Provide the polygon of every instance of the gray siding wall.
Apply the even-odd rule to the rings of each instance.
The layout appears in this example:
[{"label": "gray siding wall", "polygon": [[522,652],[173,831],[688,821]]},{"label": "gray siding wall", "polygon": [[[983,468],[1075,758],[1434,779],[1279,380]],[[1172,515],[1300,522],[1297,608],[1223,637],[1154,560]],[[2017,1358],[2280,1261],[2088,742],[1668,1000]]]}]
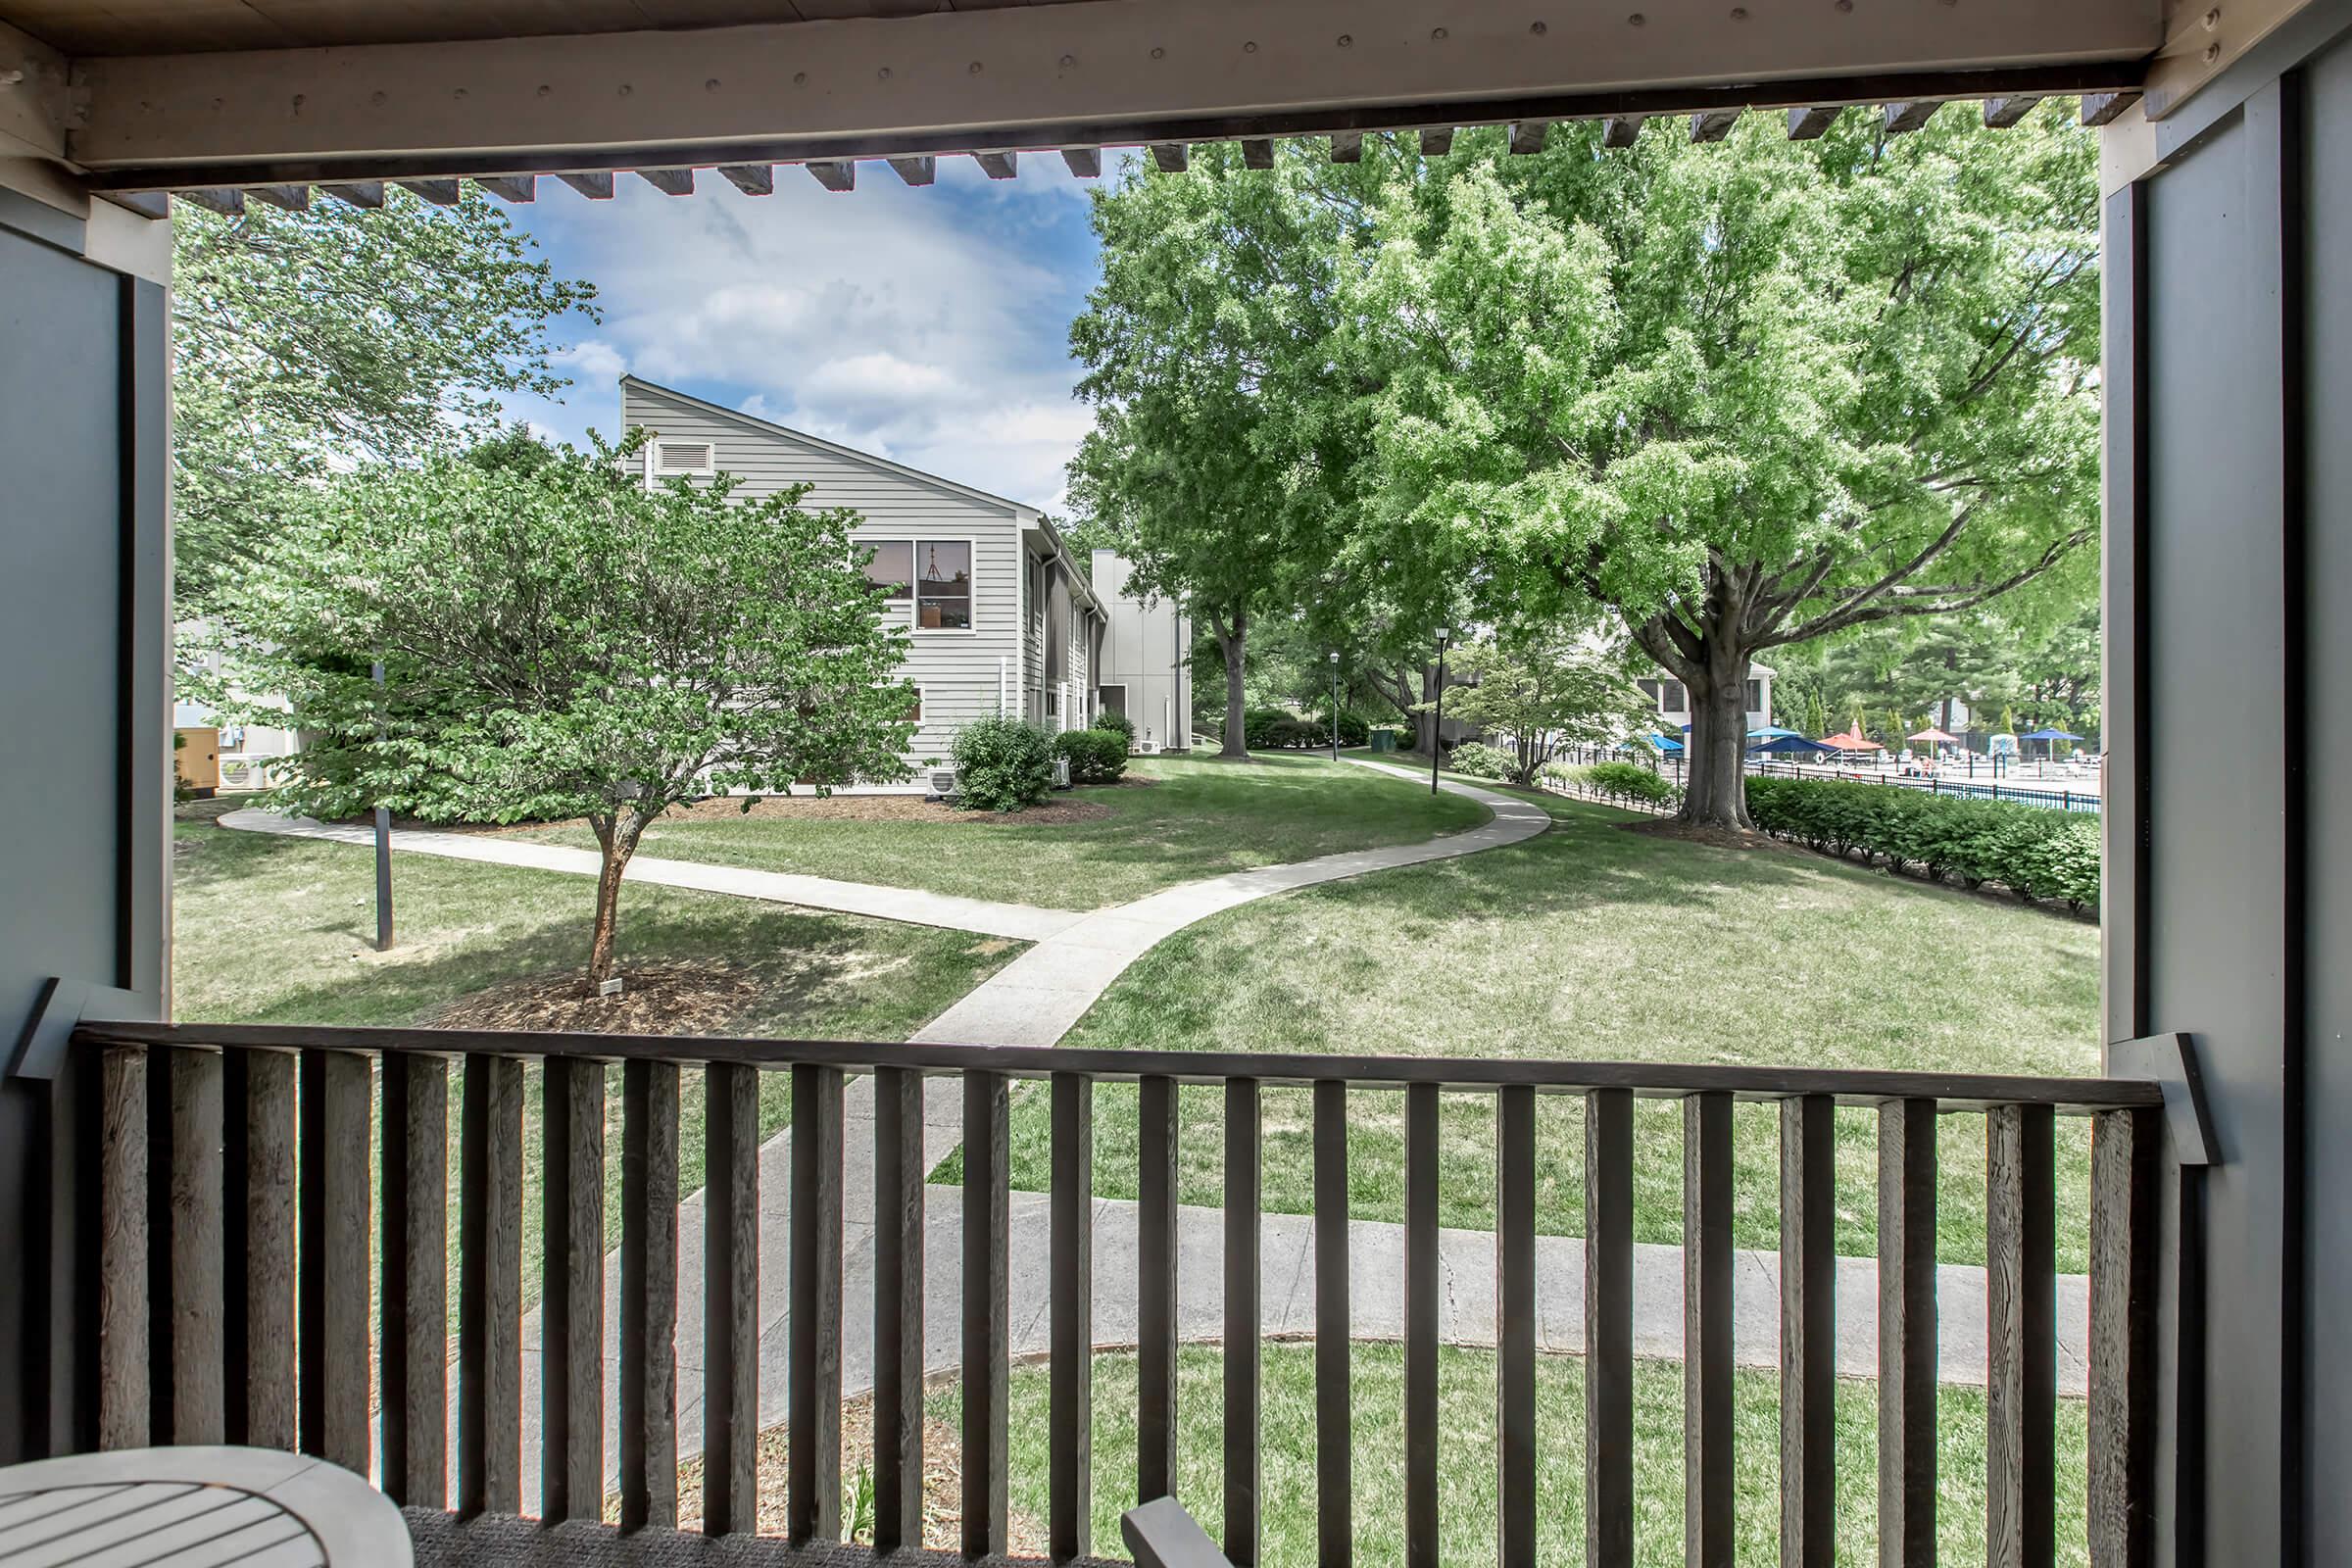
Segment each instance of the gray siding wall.
[{"label": "gray siding wall", "polygon": [[1102,644],[1102,668],[1093,676],[1097,685],[1125,685],[1128,716],[1136,723],[1139,742],[1147,729],[1161,749],[1189,748],[1193,720],[1190,671],[1191,622],[1170,600],[1146,601],[1127,592],[1131,565],[1113,551],[1097,550],[1091,564],[1093,587],[1107,608],[1109,627]]},{"label": "gray siding wall", "polygon": [[907,757],[916,763],[946,758],[956,732],[966,722],[999,711],[1001,661],[1007,701],[1017,712],[1022,682],[1021,524],[1018,514],[777,431],[763,430],[634,382],[623,384],[623,425],[645,427],[666,439],[713,442],[715,466],[742,478],[741,495],[758,498],[802,482],[811,486],[802,504],[811,508],[850,507],[864,517],[855,536],[862,540],[969,540],[973,548],[972,630],[911,629],[911,609],[893,607],[889,612],[910,627],[909,654],[903,673],[923,691],[922,721]]}]

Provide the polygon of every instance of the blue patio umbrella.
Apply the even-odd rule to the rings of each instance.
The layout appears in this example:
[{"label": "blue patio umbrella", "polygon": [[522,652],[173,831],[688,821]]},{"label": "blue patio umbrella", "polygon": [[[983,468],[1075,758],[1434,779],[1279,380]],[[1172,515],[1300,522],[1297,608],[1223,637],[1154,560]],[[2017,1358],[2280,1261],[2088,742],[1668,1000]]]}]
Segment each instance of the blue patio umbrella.
[{"label": "blue patio umbrella", "polygon": [[1749,754],[1797,755],[1814,755],[1830,753],[1838,749],[1790,731],[1781,731],[1748,748]]},{"label": "blue patio umbrella", "polygon": [[2046,726],[2018,737],[2019,739],[2029,741],[2058,741],[2079,742],[2082,740],[2082,736],[2060,729]]},{"label": "blue patio umbrella", "polygon": [[1747,731],[1747,739],[1751,744],[1793,736],[1801,736],[1801,732],[1778,726],[1768,726]]},{"label": "blue patio umbrella", "polygon": [[1685,749],[1682,741],[1661,734],[1653,733],[1647,737],[1648,741],[1661,752],[1672,754],[1681,752]]}]

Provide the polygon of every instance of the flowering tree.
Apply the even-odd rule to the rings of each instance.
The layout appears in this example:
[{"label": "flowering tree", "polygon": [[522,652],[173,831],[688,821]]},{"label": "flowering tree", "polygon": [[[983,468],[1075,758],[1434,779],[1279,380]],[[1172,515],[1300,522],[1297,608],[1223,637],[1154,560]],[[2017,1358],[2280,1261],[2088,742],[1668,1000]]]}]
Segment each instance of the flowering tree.
[{"label": "flowering tree", "polygon": [[1447,715],[1506,740],[1514,760],[1509,775],[1512,781],[1526,787],[1560,745],[1618,743],[1639,728],[1650,710],[1620,657],[1581,640],[1555,636],[1477,641],[1448,654],[1448,677],[1458,669],[1466,685],[1448,692],[1445,705]]},{"label": "flowering tree", "polygon": [[243,691],[280,694],[292,710],[266,718],[307,734],[277,803],[327,816],[382,806],[433,821],[586,817],[604,855],[585,980],[592,992],[614,975],[617,899],[624,870],[647,824],[683,799],[732,788],[766,794],[904,777],[914,690],[896,678],[905,633],[884,624],[851,537],[856,513],[803,509],[799,487],[738,503],[731,476],[650,489],[623,465],[640,438],[583,455],[513,435],[410,468],[373,467],[317,489],[238,583],[234,682]]}]

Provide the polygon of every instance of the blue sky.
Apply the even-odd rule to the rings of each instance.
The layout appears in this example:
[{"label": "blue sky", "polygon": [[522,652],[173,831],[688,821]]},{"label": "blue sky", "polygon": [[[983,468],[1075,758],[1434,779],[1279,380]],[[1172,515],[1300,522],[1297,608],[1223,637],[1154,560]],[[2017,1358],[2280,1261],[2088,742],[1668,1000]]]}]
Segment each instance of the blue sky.
[{"label": "blue sky", "polygon": [[800,168],[778,167],[773,196],[749,198],[707,170],[693,197],[671,198],[625,174],[614,200],[590,202],[552,179],[542,179],[537,203],[507,209],[562,272],[597,284],[605,319],[561,322],[559,368],[574,381],[559,400],[514,399],[509,412],[574,445],[589,428],[612,432],[623,371],[1037,506],[1054,508],[1064,490],[1063,467],[1092,419],[1070,394],[1079,370],[1068,357],[1067,328],[1095,276],[1097,248],[1088,224],[1087,190],[1053,154],[1025,154],[1016,180],[989,181],[968,159],[941,159],[935,185],[907,188],[883,163],[860,164],[855,192],[828,193]]}]

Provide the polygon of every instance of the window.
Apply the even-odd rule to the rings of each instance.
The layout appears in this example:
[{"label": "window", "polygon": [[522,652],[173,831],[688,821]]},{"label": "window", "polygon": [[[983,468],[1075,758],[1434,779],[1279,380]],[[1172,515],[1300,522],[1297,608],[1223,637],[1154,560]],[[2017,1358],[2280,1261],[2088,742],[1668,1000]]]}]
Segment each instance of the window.
[{"label": "window", "polygon": [[1646,697],[1654,710],[1659,710],[1661,702],[1661,682],[1653,679],[1642,679],[1637,681],[1637,686]]},{"label": "window", "polygon": [[865,575],[877,598],[887,603],[902,604],[912,598],[912,579],[911,563],[913,547],[909,541],[876,541],[871,546],[873,553],[865,567]]},{"label": "window", "polygon": [[1060,695],[1058,689],[1052,689],[1044,693],[1044,712],[1047,717],[1058,717],[1060,709]]},{"label": "window", "polygon": [[910,706],[904,716],[906,721],[920,724],[923,718],[923,695],[920,687],[916,687]]},{"label": "window", "polygon": [[1678,680],[1666,680],[1661,682],[1661,712],[1680,712],[1690,710],[1685,685]]},{"label": "window", "polygon": [[1761,711],[1763,704],[1761,679],[1751,678],[1745,682],[1745,706],[1750,712]]},{"label": "window", "polygon": [[923,629],[969,629],[971,625],[971,546],[968,541],[916,541],[914,551],[916,565],[916,627]]}]

